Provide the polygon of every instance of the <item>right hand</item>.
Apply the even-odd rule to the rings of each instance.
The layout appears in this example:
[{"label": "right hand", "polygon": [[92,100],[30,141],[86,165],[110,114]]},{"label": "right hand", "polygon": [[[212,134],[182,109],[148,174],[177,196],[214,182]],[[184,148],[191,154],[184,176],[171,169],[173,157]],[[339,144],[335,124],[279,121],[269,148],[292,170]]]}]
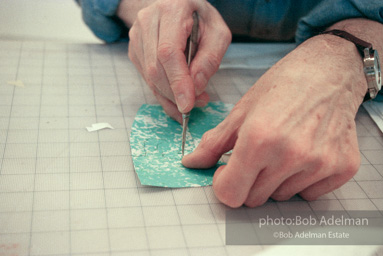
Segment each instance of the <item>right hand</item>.
[{"label": "right hand", "polygon": [[266,72],[242,98],[227,117],[216,127],[206,132],[194,152],[182,158],[182,163],[189,168],[209,168],[215,165],[222,155],[232,149],[232,154],[227,164],[217,168],[213,178],[213,189],[218,199],[225,204],[232,207],[239,207],[244,204],[252,208],[264,204],[270,197],[278,201],[287,200],[296,194],[307,200],[313,200],[343,185],[359,170],[360,158],[355,122],[355,116],[367,90],[367,85],[359,55],[354,44],[344,39],[329,35],[321,35],[309,39],[283,58]]},{"label": "right hand", "polygon": [[[158,0],[147,7],[140,10],[134,23],[129,32],[130,41],[129,46],[129,57],[143,77],[168,115],[181,123],[182,119],[181,113],[188,113],[194,106],[201,107],[207,104],[209,97],[205,91],[209,79],[218,69],[221,61],[231,41],[231,33],[217,10],[205,0]],[[197,53],[189,68],[186,62],[185,51],[187,40],[191,32],[193,21],[192,15],[195,10],[199,15],[199,44]]]}]

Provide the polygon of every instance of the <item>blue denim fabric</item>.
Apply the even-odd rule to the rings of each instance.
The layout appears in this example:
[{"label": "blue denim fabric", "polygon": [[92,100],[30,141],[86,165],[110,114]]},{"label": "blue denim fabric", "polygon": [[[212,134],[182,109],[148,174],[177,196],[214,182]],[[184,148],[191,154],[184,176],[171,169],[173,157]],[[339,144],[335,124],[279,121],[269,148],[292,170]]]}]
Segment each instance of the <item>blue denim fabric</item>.
[{"label": "blue denim fabric", "polygon": [[[249,38],[263,40],[284,41],[293,39],[298,21],[298,19],[307,13],[320,1],[318,0],[240,0],[236,1],[230,0],[208,0],[221,14],[231,30],[234,36],[241,36]],[[128,40],[128,36],[127,29],[121,21],[116,17],[116,13],[120,0],[75,0],[81,5],[83,18],[84,21],[97,37],[108,43],[116,41]]]},{"label": "blue denim fabric", "polygon": [[298,44],[315,35],[322,31],[327,27],[341,20],[352,18],[367,18],[378,22],[383,23],[383,0],[324,0],[306,16],[299,21],[295,39]]},{"label": "blue denim fabric", "polygon": [[[338,21],[349,18],[362,17],[374,20],[383,23],[383,0],[239,0],[235,1],[231,0],[208,0],[219,11],[231,30],[234,36],[241,36],[253,39],[273,41],[284,41],[295,40],[298,44],[322,31],[325,28]],[[106,42],[112,42],[124,40],[128,40],[128,30],[115,14],[117,10],[120,0],[76,0],[82,6],[83,19],[93,32],[98,37]]]},{"label": "blue denim fabric", "polygon": [[[337,22],[345,19],[361,17],[377,21],[383,24],[383,0],[239,0],[235,1],[231,0],[208,0],[218,10],[233,33],[233,38],[240,37],[240,39],[250,39],[274,41],[286,41],[295,39],[298,44],[319,33],[329,26]],[[85,22],[97,37],[108,43],[112,42],[128,40],[128,28],[125,27],[123,22],[116,16],[116,13],[120,0],[75,0],[81,5],[82,9],[83,18]]]},{"label": "blue denim fabric", "polygon": [[305,15],[318,4],[321,0],[242,0],[238,1],[226,0],[215,0],[212,3],[220,13],[231,30],[234,36],[246,36],[253,39],[272,41],[289,41],[293,40],[299,19]]},{"label": "blue denim fabric", "polygon": [[80,5],[82,9],[82,16],[84,21],[96,36],[102,40],[108,43],[125,40],[127,40],[127,34],[128,29],[124,26],[123,22],[116,17],[117,10],[120,0],[76,0]]}]

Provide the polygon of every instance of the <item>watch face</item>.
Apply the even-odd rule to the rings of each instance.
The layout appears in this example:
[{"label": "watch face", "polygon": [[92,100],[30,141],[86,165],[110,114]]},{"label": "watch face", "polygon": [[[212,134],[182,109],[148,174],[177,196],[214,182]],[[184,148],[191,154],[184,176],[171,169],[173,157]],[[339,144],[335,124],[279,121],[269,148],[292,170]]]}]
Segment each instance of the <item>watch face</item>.
[{"label": "watch face", "polygon": [[379,58],[378,53],[377,51],[374,51],[374,68],[376,79],[377,84],[378,88],[378,91],[380,91],[382,86],[382,81],[381,70]]}]

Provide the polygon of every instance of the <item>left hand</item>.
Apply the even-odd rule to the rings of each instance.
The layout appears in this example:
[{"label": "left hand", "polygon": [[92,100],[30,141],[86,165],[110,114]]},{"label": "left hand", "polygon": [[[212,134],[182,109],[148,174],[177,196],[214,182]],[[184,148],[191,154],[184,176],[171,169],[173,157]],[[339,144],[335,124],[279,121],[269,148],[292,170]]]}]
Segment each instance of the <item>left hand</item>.
[{"label": "left hand", "polygon": [[182,163],[189,168],[207,168],[215,165],[222,154],[232,149],[234,150],[227,164],[218,168],[213,178],[213,189],[218,199],[231,207],[238,207],[244,204],[251,207],[259,206],[267,201],[269,197],[278,200],[286,200],[298,193],[305,199],[312,200],[339,187],[349,180],[358,171],[360,160],[354,117],[367,89],[360,55],[353,44],[343,39],[328,35],[321,35],[308,40],[284,58],[263,75],[239,102],[225,120],[215,128],[204,134],[201,142],[194,152],[184,157]]},{"label": "left hand", "polygon": [[[129,32],[129,57],[153,92],[159,102],[169,116],[182,123],[182,113],[190,112],[194,106],[198,107],[205,106],[209,100],[209,96],[205,90],[209,79],[218,69],[221,61],[231,41],[231,32],[218,12],[207,0],[157,0],[148,6],[140,10]],[[186,43],[193,26],[193,20],[192,16],[195,11],[199,14],[198,52],[188,68],[185,53]]]}]

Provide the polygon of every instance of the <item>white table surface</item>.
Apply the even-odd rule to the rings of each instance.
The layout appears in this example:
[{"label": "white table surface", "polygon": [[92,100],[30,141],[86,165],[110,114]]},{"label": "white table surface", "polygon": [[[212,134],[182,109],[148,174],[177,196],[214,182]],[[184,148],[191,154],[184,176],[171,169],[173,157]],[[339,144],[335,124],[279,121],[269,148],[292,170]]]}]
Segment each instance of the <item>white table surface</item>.
[{"label": "white table surface", "polygon": [[[179,189],[167,189],[141,186],[133,169],[128,138],[131,125],[137,110],[143,103],[156,104],[155,99],[127,57],[127,45],[62,44],[54,42],[34,41],[4,41],[0,42],[0,255],[217,255],[250,255],[278,251],[280,247],[248,246],[225,246],[225,212],[228,208],[221,204],[215,197],[211,187]],[[383,213],[383,135],[362,107],[356,118],[362,163],[358,174],[341,188],[312,202],[307,202],[295,197],[287,202],[277,202],[269,201],[266,205],[284,209],[308,208],[315,212],[321,210],[375,210]],[[229,103],[236,103],[241,97],[263,73],[267,67],[255,69],[221,69],[211,80],[208,89],[212,100],[219,100]],[[115,129],[89,133],[85,127],[97,122],[109,122]],[[24,82],[24,87],[16,87],[6,82],[18,80]],[[297,254],[303,247],[288,247],[285,251],[294,250]],[[333,248],[336,253],[343,250],[340,246]],[[275,48],[279,55],[282,49]]]}]

